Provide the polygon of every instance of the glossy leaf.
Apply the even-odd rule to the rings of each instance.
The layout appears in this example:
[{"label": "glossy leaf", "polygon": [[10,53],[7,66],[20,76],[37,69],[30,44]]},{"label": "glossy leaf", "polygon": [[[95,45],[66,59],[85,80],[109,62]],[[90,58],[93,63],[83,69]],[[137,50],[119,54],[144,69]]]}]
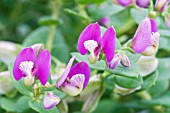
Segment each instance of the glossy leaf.
[{"label": "glossy leaf", "polygon": [[135,77],[129,77],[115,76],[114,79],[115,83],[119,86],[125,88],[135,88],[142,85],[143,81],[142,77],[141,76]]}]

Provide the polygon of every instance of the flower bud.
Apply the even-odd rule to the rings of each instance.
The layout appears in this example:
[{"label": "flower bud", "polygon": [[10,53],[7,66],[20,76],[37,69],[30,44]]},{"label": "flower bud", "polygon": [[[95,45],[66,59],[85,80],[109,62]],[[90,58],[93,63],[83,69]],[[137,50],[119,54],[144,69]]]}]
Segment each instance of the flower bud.
[{"label": "flower bud", "polygon": [[131,65],[130,66],[130,61],[128,57],[126,56],[128,55],[122,54],[121,57],[121,64],[125,67],[130,67]]},{"label": "flower bud", "polygon": [[138,68],[139,66],[139,71],[140,75],[144,77],[145,76],[146,76],[150,74],[156,70],[158,66],[158,59],[154,56],[141,56],[139,60],[137,62]]},{"label": "flower bud", "polygon": [[116,68],[118,64],[119,64],[121,59],[121,55],[118,53],[116,54],[115,54],[113,59],[112,60],[112,61],[107,63],[108,68],[112,69]]},{"label": "flower bud", "polygon": [[104,17],[100,19],[99,18],[99,22],[102,26],[106,26],[106,27],[110,25],[110,18],[108,17]]},{"label": "flower bud", "polygon": [[170,1],[170,0],[157,0],[154,7],[156,11],[162,12],[165,11],[165,10],[168,5]]},{"label": "flower bud", "polygon": [[150,3],[150,0],[136,0],[136,4],[140,7],[145,8],[149,7]]},{"label": "flower bud", "polygon": [[60,101],[60,98],[52,93],[53,92],[49,92],[45,94],[43,101],[43,105],[45,109],[50,109],[57,105]]},{"label": "flower bud", "polygon": [[121,5],[122,6],[127,6],[132,4],[133,2],[133,0],[112,0],[113,2]]},{"label": "flower bud", "polygon": [[121,87],[116,84],[115,85],[114,92],[116,93],[124,96],[134,92],[137,90],[138,90],[142,87],[140,86],[139,86],[135,88],[125,88]]}]

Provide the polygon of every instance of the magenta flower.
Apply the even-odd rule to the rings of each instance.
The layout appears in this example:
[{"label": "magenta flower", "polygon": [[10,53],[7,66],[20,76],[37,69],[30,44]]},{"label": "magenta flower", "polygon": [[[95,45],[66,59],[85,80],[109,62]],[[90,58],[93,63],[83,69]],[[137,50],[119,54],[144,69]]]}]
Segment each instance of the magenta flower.
[{"label": "magenta flower", "polygon": [[133,0],[113,0],[113,2],[115,2],[123,6],[127,6],[132,4],[133,2]]},{"label": "magenta flower", "polygon": [[168,5],[170,1],[170,0],[156,0],[155,7],[154,5],[155,10],[159,11],[160,12],[166,11],[165,10]]},{"label": "magenta flower", "polygon": [[24,81],[25,85],[29,86],[33,84],[34,80],[35,77],[41,81],[42,85],[45,85],[47,83],[50,72],[51,59],[50,52],[47,50],[43,50],[41,45],[40,44],[38,49],[38,46],[34,46],[23,49],[19,54],[16,59],[14,64],[13,71],[14,78],[18,81],[19,80],[23,77],[24,77]]},{"label": "magenta flower", "polygon": [[111,62],[114,56],[115,52],[115,47],[116,35],[115,31],[113,27],[110,27],[107,29],[101,39],[101,34],[100,27],[98,23],[94,23],[89,25],[81,32],[78,42],[78,52],[79,50],[80,54],[85,55],[88,51],[90,52],[89,59],[90,63],[94,63],[98,60],[99,56],[99,54],[103,51],[106,57],[106,61],[109,62]]},{"label": "magenta flower", "polygon": [[136,0],[136,4],[140,7],[146,8],[149,7],[150,3],[150,0]]},{"label": "magenta flower", "polygon": [[64,92],[70,96],[75,96],[79,94],[80,94],[80,93],[87,85],[89,81],[90,75],[90,69],[88,65],[86,64],[88,63],[82,62],[84,61],[77,63],[72,67],[72,65],[75,59],[75,57],[72,57],[69,62],[62,76],[59,80],[56,85],[56,87],[61,89]]},{"label": "magenta flower", "polygon": [[139,26],[132,40],[132,46],[133,50],[137,53],[141,53],[141,54],[150,56],[151,54],[155,53],[158,47],[159,37],[159,33],[157,31],[157,27],[156,23],[153,19],[145,18],[139,25]]},{"label": "magenta flower", "polygon": [[43,101],[43,105],[45,109],[50,109],[57,105],[60,101],[60,98],[52,93],[53,92],[47,92],[44,97]]}]

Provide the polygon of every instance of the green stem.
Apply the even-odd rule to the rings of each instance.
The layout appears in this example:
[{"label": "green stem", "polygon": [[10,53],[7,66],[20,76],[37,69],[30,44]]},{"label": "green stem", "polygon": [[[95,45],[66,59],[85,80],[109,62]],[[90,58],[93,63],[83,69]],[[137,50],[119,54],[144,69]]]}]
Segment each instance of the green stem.
[{"label": "green stem", "polygon": [[36,93],[35,86],[37,78],[35,77],[34,79],[34,83],[32,85],[33,97],[35,100],[36,98]]},{"label": "green stem", "polygon": [[[57,19],[58,19],[59,10],[61,5],[61,0],[51,0],[50,5],[52,12],[51,18],[56,20]],[[50,25],[50,30],[48,35],[48,39],[46,45],[47,48],[50,52],[52,50],[53,46],[54,37],[55,33],[56,25]]]},{"label": "green stem", "polygon": [[151,100],[151,98],[150,94],[146,91],[143,91],[136,94],[142,98],[142,99],[147,100]]}]

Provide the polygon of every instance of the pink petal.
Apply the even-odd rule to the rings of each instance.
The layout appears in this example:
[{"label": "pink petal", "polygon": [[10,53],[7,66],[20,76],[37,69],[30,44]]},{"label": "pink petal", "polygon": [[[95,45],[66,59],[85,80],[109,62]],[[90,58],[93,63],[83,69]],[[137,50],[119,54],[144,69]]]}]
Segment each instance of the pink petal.
[{"label": "pink petal", "polygon": [[151,32],[155,32],[154,33],[158,31],[158,28],[156,23],[155,20],[154,20],[150,18],[151,26]]},{"label": "pink petal", "polygon": [[115,52],[115,47],[116,39],[116,35],[115,31],[113,27],[109,27],[105,32],[101,40],[100,41],[101,46],[106,56],[106,58],[107,62],[111,62],[114,56]]},{"label": "pink petal", "polygon": [[132,47],[136,53],[140,53],[144,51],[147,47],[150,41],[151,37],[151,24],[149,18],[146,17],[139,25],[137,30],[132,40]]},{"label": "pink petal", "polygon": [[21,51],[18,55],[15,61],[13,69],[13,73],[14,77],[17,81],[21,79],[23,76],[27,76],[25,75],[24,75],[20,69],[19,68],[20,63],[24,61],[30,61],[34,62],[35,57],[33,49],[30,47],[31,48],[26,48]]},{"label": "pink petal", "polygon": [[100,27],[98,23],[95,23],[88,25],[82,32],[79,37],[78,42],[78,51],[83,55],[85,55],[88,51],[89,50],[85,49],[84,44],[85,41],[89,40],[93,40],[98,42],[101,36],[101,34]]},{"label": "pink petal", "polygon": [[50,75],[51,58],[50,53],[48,50],[42,50],[37,59],[35,63],[35,68],[37,77],[40,81],[42,84],[43,85],[45,85],[47,83],[49,75]]},{"label": "pink petal", "polygon": [[85,88],[89,81],[90,75],[90,69],[87,63],[82,61],[83,62],[76,63],[71,69],[68,75],[68,76],[71,80],[72,76],[73,76],[77,74],[84,74],[85,75],[85,79],[83,87],[83,90]]},{"label": "pink petal", "polygon": [[69,73],[73,63],[76,57],[74,56],[70,59],[69,63],[68,63],[66,68],[64,72],[59,80],[56,85],[57,88],[59,88],[63,83],[66,79]]}]

